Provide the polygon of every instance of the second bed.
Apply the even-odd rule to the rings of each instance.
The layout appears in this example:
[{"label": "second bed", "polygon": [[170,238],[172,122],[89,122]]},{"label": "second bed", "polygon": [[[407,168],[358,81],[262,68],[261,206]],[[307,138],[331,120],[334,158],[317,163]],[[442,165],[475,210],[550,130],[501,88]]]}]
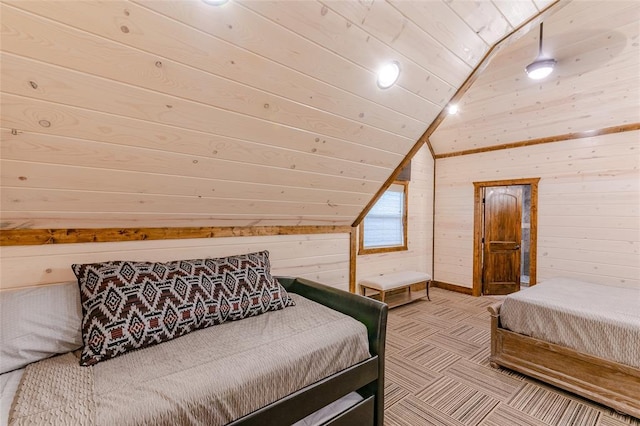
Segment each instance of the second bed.
[{"label": "second bed", "polygon": [[493,366],[501,365],[578,394],[624,413],[640,417],[640,289],[601,285],[564,278],[554,278],[509,296],[504,301],[490,307],[492,318],[491,361]]}]

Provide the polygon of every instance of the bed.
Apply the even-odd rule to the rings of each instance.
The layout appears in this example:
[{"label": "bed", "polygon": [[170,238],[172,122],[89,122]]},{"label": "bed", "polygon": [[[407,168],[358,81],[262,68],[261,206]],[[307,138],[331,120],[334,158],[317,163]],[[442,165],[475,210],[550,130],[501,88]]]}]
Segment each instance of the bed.
[{"label": "bed", "polygon": [[[384,353],[387,308],[384,304],[300,278],[277,277],[278,282],[288,291],[296,303],[294,307],[195,331],[174,340],[134,351],[88,368],[78,366],[78,351],[51,357],[27,367],[37,383],[50,383],[44,392],[40,389],[21,389],[19,396],[30,399],[58,386],[60,374],[71,374],[76,381],[76,373],[102,368],[102,372],[91,377],[91,386],[99,384],[105,392],[110,408],[101,412],[107,413],[116,424],[123,424],[116,409],[123,404],[138,417],[131,417],[134,424],[175,424],[177,418],[183,424],[212,424],[187,395],[181,400],[172,401],[169,397],[179,398],[201,385],[204,377],[204,387],[225,375],[233,381],[248,380],[253,387],[227,399],[205,400],[219,404],[214,410],[218,424],[244,425],[322,424],[333,425],[383,425]],[[258,347],[267,347],[269,358],[253,360],[257,369],[273,361],[286,360],[275,372],[248,374],[242,369],[233,370],[238,359],[247,356],[248,350],[237,336],[239,326],[244,327],[241,334],[250,336],[250,340],[266,340],[258,343]],[[19,368],[0,375],[2,414],[7,414],[25,369]],[[338,355],[324,350],[339,323],[353,329],[353,319],[362,329],[360,336],[347,337],[353,341],[345,346],[336,343]],[[74,283],[68,283],[58,294],[58,300],[45,292],[39,296],[52,303],[73,299]],[[294,355],[295,340],[299,338],[297,332],[306,327],[307,351]],[[324,325],[305,320],[305,316],[318,315],[324,310],[329,316]],[[345,361],[338,359],[345,353],[356,353],[357,339],[364,340],[364,351]],[[63,319],[57,332],[65,334],[77,318]],[[222,363],[212,363],[207,354],[215,348]],[[32,424],[37,417],[24,416],[17,424]],[[77,394],[82,393],[83,381],[79,381],[70,388]],[[79,416],[75,400],[67,403],[74,411],[73,416]],[[272,328],[277,337],[265,337],[265,328]],[[154,366],[160,366],[165,372],[161,377],[154,374]],[[18,312],[3,312],[19,322]],[[28,357],[35,352],[28,347],[21,352]],[[152,381],[162,384],[159,388],[145,387]],[[14,300],[2,306],[24,306]],[[279,389],[281,395],[265,396],[271,391]],[[313,370],[328,368],[328,376]],[[279,330],[268,325],[274,321],[280,324]],[[269,338],[276,338],[277,345],[269,345]],[[150,401],[160,405],[149,411]],[[49,402],[46,394],[38,403]],[[265,376],[263,381],[253,380],[258,376]],[[100,424],[104,422],[89,421],[85,424]],[[31,289],[31,295],[44,289]],[[219,369],[215,376],[210,367]],[[240,412],[233,405],[243,405]],[[33,366],[48,363],[45,368]],[[286,363],[300,363],[292,367]],[[117,377],[117,372],[128,372]],[[296,383],[284,384],[289,379]],[[142,370],[151,361],[152,366]],[[29,321],[39,321],[33,316]],[[190,374],[183,377],[183,370]]]},{"label": "bed", "polygon": [[491,351],[490,362],[493,367],[503,366],[577,394],[629,415],[640,417],[640,289],[601,285],[564,278],[554,278],[506,297],[503,301],[489,307],[491,315]]}]

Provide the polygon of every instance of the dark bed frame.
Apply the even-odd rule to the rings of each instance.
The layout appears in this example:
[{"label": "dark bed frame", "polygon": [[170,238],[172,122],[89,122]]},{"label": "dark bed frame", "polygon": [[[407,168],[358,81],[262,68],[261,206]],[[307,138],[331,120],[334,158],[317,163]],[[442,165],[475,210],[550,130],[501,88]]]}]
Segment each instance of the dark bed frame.
[{"label": "dark bed frame", "polygon": [[387,315],[387,304],[320,284],[303,278],[277,277],[278,281],[289,291],[348,315],[363,323],[367,329],[371,357],[357,364],[319,381],[230,423],[234,426],[277,426],[290,425],[351,392],[356,391],[363,397],[362,401],[333,417],[324,424],[334,426],[382,426],[384,419],[384,361]]}]

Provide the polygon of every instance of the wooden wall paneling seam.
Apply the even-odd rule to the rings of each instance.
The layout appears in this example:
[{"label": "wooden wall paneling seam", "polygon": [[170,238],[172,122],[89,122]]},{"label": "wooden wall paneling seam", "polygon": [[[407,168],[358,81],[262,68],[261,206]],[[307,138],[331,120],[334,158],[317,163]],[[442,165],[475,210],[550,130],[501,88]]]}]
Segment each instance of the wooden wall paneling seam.
[{"label": "wooden wall paneling seam", "polygon": [[[544,227],[544,232],[541,237],[546,238],[553,236],[569,240],[580,238],[591,244],[595,241],[599,243],[614,243],[617,241],[627,241],[630,245],[638,242],[640,238],[640,233],[638,229],[614,229],[603,227],[589,227],[587,232],[582,228],[575,229],[575,227],[559,226],[547,226]],[[576,215],[581,213],[578,208]],[[581,232],[578,237],[576,231]],[[588,240],[584,235],[588,234]],[[640,265],[640,258],[637,264]],[[608,217],[608,213],[603,216]]]},{"label": "wooden wall paneling seam", "polygon": [[[569,0],[556,0],[542,11],[525,22],[504,37],[493,46],[489,50],[452,97],[449,104],[454,103],[461,99],[464,94],[468,90],[478,77],[481,72],[488,66],[490,59],[504,47],[510,39],[522,36],[531,27],[538,24],[547,16],[569,3]],[[356,226],[361,222],[368,212],[386,189],[391,185],[402,169],[413,157],[417,152],[423,143],[427,143],[433,157],[435,158],[435,154],[429,140],[429,138],[435,131],[442,122],[448,113],[445,107],[416,142],[409,152],[388,178],[354,221],[352,226]]]},{"label": "wooden wall paneling seam", "polygon": [[[342,118],[349,118],[368,125],[371,115],[378,127],[390,122],[386,116],[394,116],[400,122],[406,117],[384,106],[388,102],[370,99],[370,105],[375,111],[367,111],[367,116],[359,117],[360,107],[352,111],[351,105],[361,104],[361,99],[356,102],[355,97],[362,97],[318,79],[300,79],[301,73],[273,59],[246,49],[233,46],[234,42],[242,44],[243,40],[226,41],[225,33],[231,33],[226,25],[210,26],[211,15],[223,12],[197,2],[177,2],[166,7],[204,8],[190,17],[191,21],[204,20],[200,28],[193,28],[150,8],[162,9],[161,4],[129,4],[129,13],[132,18],[124,18],[118,2],[87,2],[79,7],[92,7],[94,10],[84,10],[83,20],[75,19],[79,5],[74,4],[72,11],[61,7],[62,3],[52,6],[45,2],[15,2],[7,10],[14,15],[11,20],[17,19],[17,10],[28,10],[69,25],[69,29],[82,34],[84,41],[96,45],[89,52],[98,58],[108,50],[121,50],[122,46],[136,50],[137,59],[129,53],[126,61],[112,65],[119,67],[116,80],[128,71],[124,68],[130,61],[147,62],[150,74],[157,74],[154,63],[160,58],[168,64],[161,64],[162,73],[168,77],[174,76],[174,68],[186,65],[251,87],[260,86],[272,97],[285,93],[296,93],[289,98],[294,102],[307,104],[313,96],[311,104],[326,113],[333,114],[340,109]],[[120,25],[112,25],[113,21],[129,24],[135,31],[123,33]],[[58,28],[50,23],[38,22],[38,26],[48,26],[44,34]],[[137,79],[134,85],[145,86],[155,81],[151,80]],[[411,114],[418,110],[422,100],[411,108],[405,107]],[[128,78],[134,78],[147,73],[130,72]],[[263,39],[260,35],[246,38],[249,42]],[[215,22],[233,15],[223,13],[222,17],[215,17]],[[217,37],[207,33],[212,31],[224,31]],[[338,99],[351,98],[348,106]],[[236,29],[244,27],[241,22],[234,22]],[[95,33],[101,38],[100,43],[94,43]],[[157,54],[150,56],[149,52],[163,52],[164,56]],[[254,73],[256,65],[263,72],[259,74]],[[193,46],[207,46],[207,50],[197,49]],[[367,79],[360,75],[359,85]],[[174,83],[182,88],[192,86]],[[35,20],[37,15],[32,15],[28,19]],[[364,98],[372,94],[369,89]],[[96,68],[87,63],[84,67]],[[413,121],[422,122],[417,116]],[[112,15],[113,19],[103,19]],[[257,31],[251,27],[247,31]],[[230,4],[225,7],[238,7]],[[90,41],[86,33],[92,36]]]},{"label": "wooden wall paneling seam", "polygon": [[[233,137],[231,129],[237,129],[242,121],[252,120],[259,129],[281,125],[281,131],[293,134],[322,135],[361,146],[368,145],[383,151],[397,152],[412,141],[411,137],[370,126],[365,126],[356,121],[320,113],[315,117],[312,110],[289,107],[286,103],[280,104],[262,94],[254,93],[243,96],[232,88],[226,88],[231,94],[225,95],[240,104],[234,106],[219,103],[222,96],[214,92],[205,80],[202,89],[186,96],[175,88],[169,89],[170,94],[134,86],[57,65],[51,65],[38,60],[30,59],[11,53],[1,53],[3,88],[5,92],[65,105],[193,130],[204,132],[217,132]],[[30,84],[25,84],[24,69],[29,69],[29,79],[37,83],[38,89],[34,89]],[[212,116],[219,117],[215,122],[206,122]],[[189,87],[187,82],[181,82],[179,87]],[[106,94],[98,98],[94,96],[96,92]],[[259,107],[255,99],[261,99]],[[197,81],[204,79],[198,76]]]},{"label": "wooden wall paneling seam", "polygon": [[[276,215],[306,216],[351,217],[359,210],[360,206],[333,203],[320,199],[313,202],[232,199],[202,197],[187,195],[172,196],[131,193],[107,193],[88,191],[60,190],[10,187],[4,186],[0,198],[3,212],[38,211],[53,211],[52,204],[56,206],[55,211],[64,212],[83,212],[90,213],[95,211],[116,213],[120,212],[131,213],[168,213],[222,215],[239,214],[257,209],[266,217]],[[108,202],[104,201],[108,196]]]},{"label": "wooden wall paneling seam", "polygon": [[[403,155],[332,138],[313,135],[294,137],[288,132],[281,133],[280,128],[274,130],[274,137],[266,137],[260,129],[238,131],[228,136],[221,134],[218,129],[190,130],[162,122],[147,121],[59,104],[48,101],[18,96],[4,92],[2,98],[2,125],[18,135],[24,131],[29,131],[90,140],[123,146],[127,144],[163,151],[202,155],[232,161],[244,161],[236,152],[241,151],[247,161],[254,162],[259,161],[259,156],[279,152],[283,158],[274,157],[274,165],[289,167],[299,162],[299,167],[310,166],[312,171],[322,172],[310,159],[329,169],[330,173],[349,172],[349,167],[362,170],[358,165],[380,167],[391,169]],[[103,129],[120,129],[117,138],[107,133]],[[50,127],[44,128],[41,120],[49,121]],[[184,144],[187,139],[194,141],[193,145]],[[340,169],[339,164],[344,164],[346,168]],[[330,162],[336,158],[336,166]]]},{"label": "wooden wall paneling seam", "polygon": [[343,289],[348,291],[348,246],[349,236],[345,233],[324,234],[275,235],[267,236],[247,236],[209,239],[210,238],[145,241],[137,241],[67,244],[49,244],[34,246],[22,246],[2,247],[0,251],[0,263],[2,267],[0,285],[0,292],[4,289],[61,283],[75,280],[69,265],[75,263],[91,263],[117,259],[133,259],[141,261],[163,261],[207,257],[218,257],[253,252],[267,249],[270,253],[272,273],[280,275],[302,276]]},{"label": "wooden wall paneling seam", "polygon": [[[629,216],[609,216],[610,220],[605,223],[600,222],[597,218],[590,216],[558,215],[550,215],[545,217],[541,224],[544,227],[557,227],[578,226],[586,228],[599,228],[622,230],[622,229],[633,230],[638,230],[640,227],[640,222],[637,217]],[[636,204],[640,204],[640,200],[638,200]]]},{"label": "wooden wall paneling seam", "polygon": [[638,261],[638,252],[632,253],[634,252],[628,250],[620,253],[613,253],[602,249],[598,250],[592,249],[587,250],[584,248],[569,249],[562,247],[551,247],[547,244],[545,244],[545,252],[557,259],[572,261],[579,261],[584,260],[584,256],[587,251],[594,253],[605,262],[609,265],[616,266],[626,266]]},{"label": "wooden wall paneling seam", "polygon": [[493,2],[489,1],[447,1],[448,5],[454,10],[456,14],[462,17],[473,31],[479,35],[488,45],[492,45],[510,32],[513,28]]},{"label": "wooden wall paneling seam", "polygon": [[[444,104],[446,93],[453,90],[452,86],[439,79],[427,69],[371,35],[361,28],[353,24],[348,19],[319,3],[310,1],[296,3],[296,8],[290,7],[287,2],[247,2],[242,5],[264,16],[275,21],[323,46],[328,47],[335,52],[372,70],[377,69],[381,57],[396,58],[402,65],[402,77],[396,84],[432,102],[439,107],[433,112],[425,111],[427,117],[438,114],[440,107]],[[323,14],[322,25],[318,25],[315,19],[318,7]],[[348,34],[344,36],[345,28],[348,28]]]},{"label": "wooden wall paneling seam", "polygon": [[[581,238],[559,237],[552,235],[543,235],[538,237],[539,244],[544,245],[546,250],[550,252],[559,251],[564,251],[569,252],[575,257],[584,252],[594,253],[596,257],[614,257],[618,260],[624,259],[628,256],[637,256],[640,251],[640,241],[598,241],[598,248],[585,248]],[[626,262],[621,264],[631,264],[634,262]],[[613,265],[618,263],[611,262]]]},{"label": "wooden wall paneling seam", "polygon": [[[202,100],[185,99],[177,96],[119,83],[115,81],[49,65],[39,61],[27,60],[14,55],[2,54],[3,63],[2,74],[4,92],[20,97],[40,100],[50,106],[65,110],[78,108],[93,111],[98,114],[114,115],[121,120],[125,118],[140,120],[146,125],[152,123],[194,132],[216,134],[226,137],[277,146],[283,145],[297,151],[307,152],[312,149],[314,138],[320,137],[361,149],[372,149],[399,155],[413,139],[384,130],[358,125],[347,131],[339,126],[346,124],[342,119],[332,124],[308,117],[308,123],[280,123],[272,119],[272,115],[259,117],[213,105]],[[266,130],[277,127],[283,141],[264,139]],[[29,69],[31,81],[38,82],[38,91],[24,83],[23,69]],[[240,125],[250,119],[254,128],[242,129]],[[109,94],[98,99],[93,95],[97,90]],[[214,122],[208,120],[212,115],[220,118]],[[351,160],[358,163],[363,157]],[[300,148],[300,140],[307,142]],[[363,138],[369,142],[362,143]]]},{"label": "wooden wall paneling seam", "polygon": [[489,48],[489,44],[480,37],[445,1],[415,2],[410,2],[399,0],[391,0],[391,5],[402,13],[404,17],[412,21],[424,31],[432,36],[470,66],[474,66]]},{"label": "wooden wall paneling seam", "polygon": [[[335,87],[381,105],[388,105],[402,114],[419,120],[419,115],[411,108],[425,104],[426,100],[404,89],[398,88],[402,96],[388,97],[381,93],[370,90],[370,79],[366,77],[371,75],[371,71],[359,65],[355,66],[351,60],[337,55],[323,46],[314,43],[274,21],[268,19],[239,3],[225,5],[231,10],[221,18],[225,20],[227,25],[210,26],[211,17],[207,12],[203,13],[188,9],[199,7],[189,2],[165,3],[138,2],[139,6],[152,10],[156,13],[182,23],[199,31],[234,44],[254,53],[258,52],[270,60],[286,66],[300,73],[310,75]],[[250,33],[251,36],[237,37],[238,32]],[[260,35],[269,33],[269,39]],[[214,10],[212,14],[220,13]]]},{"label": "wooden wall paneling seam", "polygon": [[[118,192],[163,195],[186,195],[214,199],[234,199],[257,200],[315,202],[328,200],[333,204],[362,206],[368,199],[370,193],[363,193],[313,188],[309,189],[255,182],[236,182],[198,177],[179,176],[145,172],[138,172],[123,170],[92,168],[89,177],[86,173],[86,167],[82,166],[41,163],[33,163],[23,160],[13,160],[0,158],[0,179],[4,185],[20,188],[47,188],[53,190],[71,190],[103,192]],[[51,180],[50,176],[55,176],[56,180]]]},{"label": "wooden wall paneling seam", "polygon": [[351,233],[351,227],[347,226],[260,226],[252,227],[193,227],[171,228],[110,228],[88,229],[22,229],[0,230],[0,246],[55,244],[99,242],[132,241],[170,239],[211,238],[251,236],[293,235],[306,234]]},{"label": "wooden wall paneling seam", "polygon": [[541,10],[548,6],[549,4],[553,2],[553,0],[533,0],[533,1],[538,9],[539,10]]},{"label": "wooden wall paneling seam", "polygon": [[[116,145],[117,149],[107,143],[39,133],[21,132],[15,135],[3,131],[2,158],[12,160],[37,162],[51,164],[79,165],[104,169],[121,170],[207,179],[214,177],[224,181],[259,183],[299,188],[329,190],[339,189],[344,191],[369,194],[377,188],[379,180],[384,176],[385,170],[369,170],[371,176],[358,176],[348,177],[338,173],[324,174],[312,171],[298,170],[295,164],[288,167],[274,167],[268,164],[260,164],[244,165],[236,161],[225,160],[188,154],[176,153],[132,146]],[[255,175],[260,176],[262,180],[255,179]],[[246,172],[250,166],[252,173]]]},{"label": "wooden wall paneling seam", "polygon": [[[584,274],[589,274],[594,277],[593,280],[586,280],[592,282],[601,277],[607,277],[609,283],[640,283],[640,268],[637,263],[632,266],[625,266],[602,264],[595,266],[593,261],[577,260],[556,259],[553,265],[556,275],[563,274],[564,271],[579,271]],[[629,277],[622,280],[614,279],[620,276]]]},{"label": "wooden wall paneling seam", "polygon": [[500,0],[493,0],[493,3],[513,28],[515,26],[525,18],[537,12],[537,9],[533,1],[522,1]]},{"label": "wooden wall paneling seam", "polygon": [[558,142],[576,139],[588,138],[615,133],[622,133],[631,131],[640,130],[640,123],[626,124],[593,130],[568,133],[564,134],[528,140],[509,143],[487,147],[436,155],[435,158],[439,159],[474,154],[499,150],[523,147],[534,145]]},{"label": "wooden wall paneling seam", "polygon": [[[411,56],[434,74],[440,79],[455,87],[464,77],[472,67],[443,44],[403,15],[400,11],[387,2],[371,2],[367,4],[360,2],[339,2],[323,1],[324,5],[338,13],[388,45],[393,45],[394,49],[407,56]],[[420,40],[420,47],[416,49],[416,40]]]},{"label": "wooden wall paneling seam", "polygon": [[[321,131],[326,135],[354,142],[358,139],[354,135],[367,135],[367,139],[378,140],[390,137],[407,138],[411,136],[371,126],[365,126],[354,120],[324,112],[314,112],[298,104],[252,89],[255,93],[244,94],[241,89],[248,90],[245,85],[238,88],[217,89],[213,82],[207,81],[210,75],[201,76],[196,74],[191,80],[196,82],[203,81],[202,86],[185,92],[184,87],[189,88],[195,84],[188,80],[188,75],[174,84],[182,90],[172,86],[152,89],[137,87],[72,69],[58,65],[51,65],[41,61],[4,52],[2,54],[4,87],[28,96],[36,95],[50,99],[56,99],[63,103],[76,106],[82,102],[89,109],[143,118],[153,115],[154,110],[163,116],[167,115],[167,105],[171,105],[173,113],[177,115],[178,111],[187,109],[191,112],[215,108],[216,115],[226,115],[222,123],[241,117],[265,121],[270,125],[278,124],[315,132]],[[36,91],[29,85],[23,84],[25,68],[30,70],[29,76],[40,88]],[[102,97],[99,103],[92,94],[99,90],[113,95]],[[129,93],[129,103],[117,102]],[[190,117],[181,116],[179,122],[189,122]],[[186,69],[186,73],[195,73],[193,69]],[[249,101],[259,98],[261,103]],[[91,100],[95,100],[91,106],[87,106]]]}]

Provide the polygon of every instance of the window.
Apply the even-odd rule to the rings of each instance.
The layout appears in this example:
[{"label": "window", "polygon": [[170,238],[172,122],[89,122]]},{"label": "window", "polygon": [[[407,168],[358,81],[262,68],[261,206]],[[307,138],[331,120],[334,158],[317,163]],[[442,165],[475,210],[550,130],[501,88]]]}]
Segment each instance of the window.
[{"label": "window", "polygon": [[365,217],[360,227],[360,241],[359,254],[367,254],[394,251],[407,250],[407,196],[408,182],[401,182],[397,181],[385,191]]}]

